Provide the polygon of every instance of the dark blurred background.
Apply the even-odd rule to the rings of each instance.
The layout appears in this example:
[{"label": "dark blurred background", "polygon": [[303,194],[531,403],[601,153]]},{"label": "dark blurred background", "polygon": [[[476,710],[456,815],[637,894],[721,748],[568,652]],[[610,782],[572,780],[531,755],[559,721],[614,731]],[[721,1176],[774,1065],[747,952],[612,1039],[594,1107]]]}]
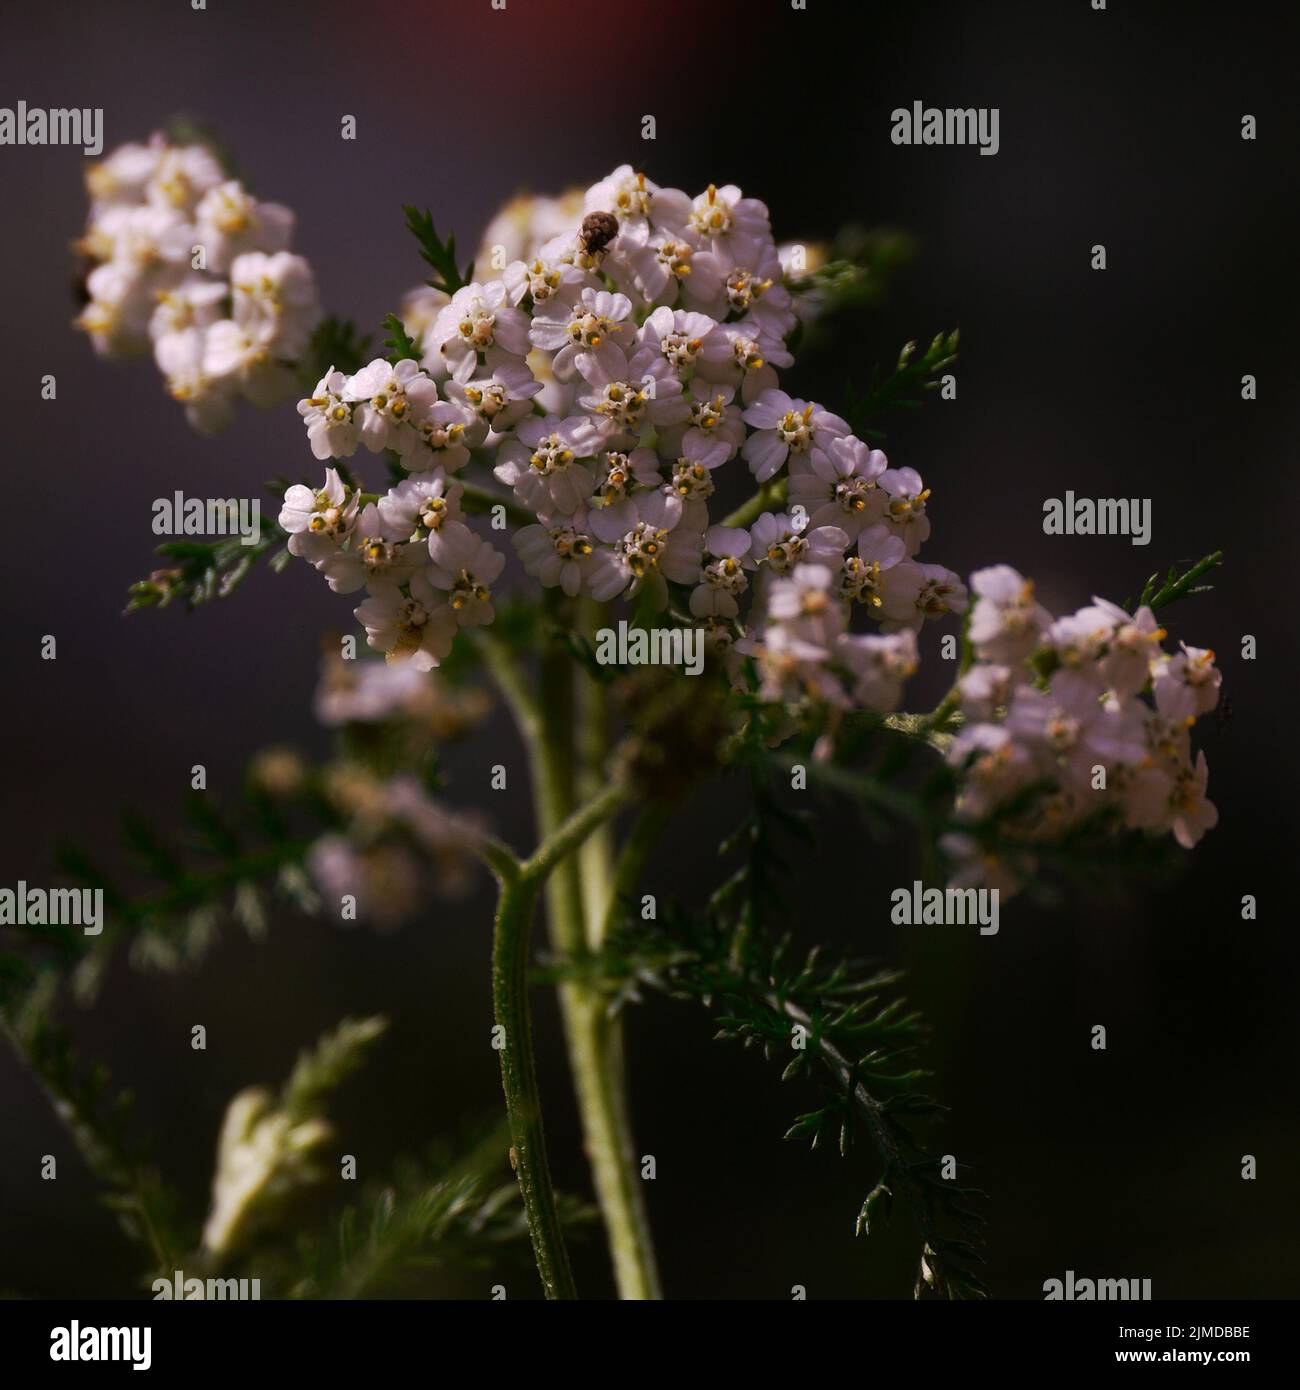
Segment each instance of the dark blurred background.
[{"label": "dark blurred background", "polygon": [[[997,1296],[1037,1298],[1051,1276],[1150,1277],[1157,1298],[1296,1295],[1296,918],[1286,866],[1295,862],[1295,664],[1297,106],[1294,65],[1300,22],[1271,5],[991,3],[848,6],[567,0],[349,5],[136,0],[18,7],[5,17],[0,104],[103,106],[106,150],[190,111],[221,131],[255,192],[291,206],[329,308],[373,326],[422,275],[398,205],[424,203],[468,246],[508,194],[588,183],[626,160],[693,194],[710,181],[736,183],[769,203],[778,239],[825,237],[847,221],[906,229],[919,251],[880,310],[842,322],[838,349],[811,358],[795,384],[829,403],[907,340],[960,324],[959,398],[884,421],[892,462],[916,466],[934,490],[926,555],[961,571],[1004,560],[1035,576],[1049,608],[1135,593],[1152,569],[1225,548],[1214,592],[1170,610],[1172,633],[1219,652],[1233,717],[1201,726],[1221,821],[1171,882],[1150,889],[1103,882],[1050,912],[1016,901],[996,937],[891,926],[888,891],[912,877],[905,840],[879,847],[827,806],[823,841],[794,884],[798,934],[914,967],[911,994],[931,1015],[940,1091],[952,1110],[944,1142],[990,1194],[989,1280]],[[104,365],[70,327],[71,241],[85,218],[79,151],[3,147],[0,226],[9,540],[0,550],[7,623],[0,884],[49,881],[52,846],[73,839],[111,864],[124,803],[167,820],[202,761],[217,792],[237,788],[245,758],[270,741],[326,749],[310,713],[321,630],[346,626],[349,607],[304,567],[255,575],[229,604],[120,618],[126,585],[152,568],[151,500],[173,492],[254,496],[264,479],[311,465],[296,413],[247,411],[220,439],[191,434],[151,365]],[[487,887],[390,937],[282,915],[261,947],[232,930],[201,975],[143,977],[118,966],[93,1011],[67,1013],[83,1052],[135,1088],[166,1173],[202,1208],[222,1109],[239,1086],[282,1080],[298,1047],[348,1013],[386,1012],[394,1026],[365,1079],[341,1096],[338,1119],[364,1174],[499,1103],[487,977],[490,902]],[[852,1220],[875,1167],[781,1144],[803,1099],[755,1057],[712,1043],[708,1016],[658,1001],[631,1015],[629,1044],[638,1148],[659,1160],[648,1197],[668,1292],[683,1298],[895,1297],[908,1293],[915,1242],[907,1228],[855,1243]],[[0,1287],[31,1296],[121,1294],[139,1269],[37,1088],[7,1051],[0,1054]],[[725,791],[698,798],[654,864],[651,887],[692,900],[715,880],[714,846],[739,809]],[[1071,488],[1081,495],[1152,497],[1153,543],[1042,535],[1041,501]],[[999,107],[1001,152],[892,146],[889,112],[912,104]],[[488,802],[505,836],[526,843],[527,806],[485,794],[487,763],[505,761],[524,785],[522,755],[501,716],[447,762],[456,800]],[[558,1181],[586,1191],[555,1007],[537,991],[538,1044]],[[599,1239],[577,1250],[580,1288],[592,1297],[613,1289]],[[65,1155],[57,1184],[38,1180],[43,1152]],[[192,1023],[208,1024],[208,1052],[188,1048]],[[58,376],[57,402],[39,400],[42,374]],[[58,636],[58,661],[38,659],[44,633]],[[1239,918],[1245,892],[1259,895],[1258,921]],[[338,139],[342,114],[357,116],[356,143]],[[1259,400],[1240,400],[1244,372],[1258,376]],[[1107,245],[1108,270],[1089,270],[1093,243]],[[1258,637],[1258,661],[1239,659],[1244,633]],[[1105,1054],[1088,1046],[1094,1023],[1110,1032]],[[1240,140],[1242,114],[1257,116],[1259,139]],[[640,140],[642,115],[657,116],[657,142]],[[1241,1181],[1245,1153],[1258,1157],[1258,1181]],[[932,659],[923,698],[945,675]]]}]

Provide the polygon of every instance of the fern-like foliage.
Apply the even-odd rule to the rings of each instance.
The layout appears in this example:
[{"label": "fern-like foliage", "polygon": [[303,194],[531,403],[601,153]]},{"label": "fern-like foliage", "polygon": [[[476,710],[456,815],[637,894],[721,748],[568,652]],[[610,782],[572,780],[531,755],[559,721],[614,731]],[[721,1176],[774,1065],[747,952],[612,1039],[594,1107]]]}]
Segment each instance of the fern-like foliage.
[{"label": "fern-like foliage", "polygon": [[263,525],[263,534],[253,545],[246,545],[239,536],[228,536],[216,541],[176,540],[159,544],[154,551],[164,563],[145,578],[130,585],[125,613],[130,613],[143,608],[166,608],[179,599],[188,610],[219,599],[227,598],[247,577],[260,559],[267,556],[270,569],[277,574],[289,563],[290,555],[284,547],[288,536],[275,524]]},{"label": "fern-like foliage", "polygon": [[87,1067],[76,1056],[69,1031],[51,1017],[60,979],[55,971],[16,971],[12,956],[0,961],[0,1032],[35,1078],[69,1133],[83,1162],[103,1188],[100,1199],[115,1214],[124,1233],[146,1251],[151,1273],[170,1272],[180,1251],[190,1248],[197,1237],[197,1226],[183,1217],[181,1198],[161,1177],[148,1146],[132,1134],[130,1120],[134,1099],[129,1091],[114,1091],[107,1068],[102,1063]]},{"label": "fern-like foliage", "polygon": [[313,332],[304,355],[299,364],[300,376],[304,389],[310,390],[332,368],[350,375],[358,370],[367,362],[370,337],[360,335],[352,322],[333,315],[325,317]]},{"label": "fern-like foliage", "polygon": [[[300,1239],[295,1258],[297,1274],[285,1289],[289,1298],[347,1299],[410,1296],[429,1292],[430,1283],[449,1271],[486,1269],[503,1250],[517,1252],[522,1273],[529,1253],[529,1235],[518,1187],[505,1165],[509,1133],[501,1126],[457,1159],[446,1146],[435,1148],[425,1160],[400,1159],[388,1181],[367,1186],[360,1199],[335,1216],[321,1232]],[[573,1230],[593,1220],[593,1208],[563,1194],[559,1201],[562,1223]]]},{"label": "fern-like foliage", "polygon": [[316,827],[311,832],[289,822],[284,806],[250,783],[234,810],[223,811],[212,793],[193,793],[185,803],[186,830],[166,834],[133,810],[122,815],[123,838],[134,862],[154,885],[146,891],[133,894],[78,847],[65,844],[56,853],[56,866],[79,887],[102,890],[105,920],[100,935],[87,937],[75,928],[36,927],[28,934],[58,952],[80,998],[92,997],[111,952],[126,944],[133,966],[175,971],[199,963],[216,940],[223,920],[233,920],[255,939],[265,934],[271,901],[278,897],[309,913],[320,905],[302,862],[321,825],[336,825],[336,818],[320,797],[308,797],[303,808]]},{"label": "fern-like foliage", "polygon": [[383,342],[388,350],[387,355],[389,361],[394,364],[407,359],[419,360],[421,354],[419,346],[408,334],[401,320],[397,315],[391,313],[383,320],[383,326],[388,333]]},{"label": "fern-like foliage", "polygon": [[426,210],[422,212],[412,205],[403,205],[406,225],[418,242],[421,256],[435,273],[426,283],[436,289],[451,295],[473,280],[473,261],[467,263],[463,271],[457,266],[454,234],[449,236],[444,243],[437,233],[430,212]]},{"label": "fern-like foliage", "polygon": [[602,986],[613,1009],[639,997],[643,987],[698,1001],[717,1011],[718,1037],[758,1049],[770,1060],[784,1060],[782,1079],[808,1081],[821,1092],[818,1105],[796,1117],[785,1137],[806,1139],[815,1147],[831,1140],[846,1157],[864,1140],[881,1167],[857,1214],[856,1231],[864,1234],[888,1219],[896,1201],[909,1211],[922,1239],[915,1292],[958,1298],[985,1296],[976,1241],[984,1220],[970,1203],[982,1193],[941,1176],[940,1162],[923,1147],[918,1125],[942,1109],[923,1089],[929,1074],[916,1061],[925,1030],[921,1017],[897,991],[900,974],[848,959],[825,963],[819,949],[798,954],[779,924],[789,910],[778,884],[789,881],[786,848],[791,838],[812,839],[804,818],[778,806],[762,776],[754,775],[754,806],[722,851],[743,850],[743,862],[713,894],[703,914],[669,908],[656,923],[627,917],[611,934],[601,956],[574,967]]},{"label": "fern-like foliage", "polygon": [[884,438],[883,432],[868,425],[868,421],[887,409],[915,409],[923,403],[923,393],[934,390],[940,383],[940,373],[957,360],[959,330],[955,329],[948,333],[937,333],[921,356],[916,356],[917,342],[908,342],[901,350],[894,369],[887,377],[882,377],[878,367],[874,369],[868,386],[864,391],[849,387],[844,414],[855,433],[862,437]]},{"label": "fern-like foliage", "polygon": [[1213,585],[1198,582],[1209,572],[1223,563],[1223,551],[1217,550],[1203,557],[1180,574],[1176,564],[1170,566],[1163,579],[1158,570],[1149,577],[1135,604],[1131,598],[1122,605],[1130,612],[1136,607],[1147,606],[1154,612],[1186,596],[1212,591]]}]

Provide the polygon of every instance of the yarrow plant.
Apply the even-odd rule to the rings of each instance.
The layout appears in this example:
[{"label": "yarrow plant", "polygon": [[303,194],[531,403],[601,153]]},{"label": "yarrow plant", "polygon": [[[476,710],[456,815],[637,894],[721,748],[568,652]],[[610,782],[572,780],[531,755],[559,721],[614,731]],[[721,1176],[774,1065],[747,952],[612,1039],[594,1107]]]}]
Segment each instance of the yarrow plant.
[{"label": "yarrow plant", "polygon": [[[224,425],[237,395],[263,405],[300,379],[304,453],[282,484],[275,569],[296,556],[351,602],[358,629],[326,663],[316,714],[341,737],[339,756],[319,767],[286,750],[268,750],[250,765],[249,795],[268,845],[253,853],[213,830],[220,871],[196,877],[138,832],[166,886],[144,905],[113,891],[121,929],[71,963],[84,978],[124,932],[141,952],[200,957],[224,894],[239,917],[262,920],[268,880],[302,907],[391,928],[419,912],[427,892],[459,893],[480,860],[498,880],[492,987],[512,1164],[536,1264],[547,1296],[573,1296],[563,1202],[549,1177],[528,999],[531,918],[544,891],[551,940],[545,975],[558,986],[586,1147],[621,1295],[660,1294],[632,1140],[622,1065],[621,1010],[652,988],[720,1009],[720,1032],[784,1059],[786,1078],[819,1078],[824,1105],[797,1118],[790,1135],[867,1146],[879,1171],[857,1217],[867,1232],[902,1204],[920,1235],[917,1293],[980,1296],[977,1196],[926,1150],[921,1020],[902,1003],[896,973],[795,953],[780,881],[791,845],[811,829],[789,794],[812,784],[913,828],[950,887],[996,889],[1004,900],[1123,842],[1146,854],[1164,834],[1189,850],[1217,819],[1191,728],[1220,698],[1213,652],[1170,641],[1158,612],[1196,589],[1219,555],[1151,580],[1135,604],[1098,599],[1069,616],[1048,613],[1028,579],[1000,562],[964,578],[931,558],[933,492],[916,468],[886,456],[868,421],[936,385],[958,349],[956,332],[902,350],[892,374],[836,408],[784,388],[799,344],[880,269],[774,239],[767,206],[728,183],[692,193],[656,185],[629,165],[561,199],[517,198],[489,225],[474,264],[463,268],[426,211],[404,210],[432,277],[385,320],[387,353],[369,356],[351,326],[322,317],[309,266],[287,250],[290,214],[252,198],[206,146],[155,140],[119,150],[91,172],[89,304],[78,322],[107,356],[152,347],[169,389],[203,431]],[[261,1230],[294,1190],[321,1181],[313,1156],[326,1127],[318,1105],[260,1092],[236,1098],[225,1128],[204,1259],[225,1259],[253,1213]],[[538,844],[525,856],[495,839],[485,818],[449,807],[436,749],[473,731],[489,702],[480,672],[510,709],[529,758]],[[714,775],[739,781],[748,807],[719,852],[730,867],[705,903],[658,903],[649,868],[685,797]],[[203,601],[236,587],[251,563],[222,546],[163,546],[169,565],[133,588],[132,607]],[[602,659],[598,640],[618,622],[627,634],[671,634],[702,645],[703,673]],[[928,626],[944,628],[958,661],[950,692],[930,711],[904,710]],[[39,1059],[31,1017],[10,1006],[10,1035]],[[285,1288],[320,1292],[321,1279],[296,1274]],[[416,1223],[415,1246],[448,1234]],[[105,881],[80,857],[69,866],[84,879]]]}]

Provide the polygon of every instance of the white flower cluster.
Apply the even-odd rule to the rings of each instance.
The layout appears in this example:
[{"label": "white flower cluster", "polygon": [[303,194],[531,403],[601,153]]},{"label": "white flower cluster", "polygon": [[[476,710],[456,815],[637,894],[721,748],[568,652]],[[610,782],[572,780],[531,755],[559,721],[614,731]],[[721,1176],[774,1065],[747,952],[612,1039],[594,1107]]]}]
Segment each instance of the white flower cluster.
[{"label": "white flower cluster", "polygon": [[[949,761],[961,772],[954,816],[973,826],[995,823],[1007,850],[991,849],[976,836],[958,833],[946,837],[945,848],[958,864],[955,881],[967,886],[986,882],[1008,894],[1033,872],[1033,846],[1057,840],[1105,807],[1114,808],[1125,826],[1155,833],[1172,832],[1179,845],[1190,849],[1219,819],[1206,795],[1208,769],[1203,751],[1192,760],[1189,730],[1198,717],[1217,707],[1221,679],[1212,651],[1185,646],[1173,656],[1162,648],[1166,634],[1147,606],[1132,615],[1103,599],[1057,620],[1035,599],[1032,583],[1006,565],[976,571],[970,582],[976,596],[968,633],[976,658],[957,686],[966,723],[949,748]],[[1014,804],[1033,788],[1041,790],[1017,813]]]},{"label": "white flower cluster", "polygon": [[86,174],[91,201],[87,230],[77,247],[93,265],[85,281],[89,300],[77,321],[100,354],[115,358],[151,351],[172,397],[184,404],[190,424],[207,434],[223,428],[231,419],[235,400],[242,396],[263,407],[291,398],[296,379],[291,364],[301,356],[322,312],[309,263],[288,251],[294,217],[286,207],[256,200],[239,181],[229,178],[206,144],[172,144],[159,134],[146,143],[124,144]]},{"label": "white flower cluster", "polygon": [[[505,558],[468,528],[455,475],[472,457],[485,460],[536,520],[513,536],[523,567],[543,585],[602,601],[640,595],[661,611],[679,584],[682,603],[737,668],[742,654],[756,658],[765,694],[891,709],[916,661],[915,633],[926,619],[965,610],[965,587],[953,572],[915,558],[929,531],[923,480],[858,439],[839,415],[781,391],[776,370],[793,364],[786,343],[797,315],[764,205],[733,186],[709,187],[694,199],[623,166],[585,192],[581,205],[545,204],[541,210],[563,228],[543,240],[508,211],[499,230],[523,253],[492,280],[468,284],[449,297],[420,291],[404,306],[408,331],[420,330],[420,360],[374,361],[352,377],[331,370],[299,407],[318,460],[390,450],[410,476],[368,505],[329,468],[322,488],[291,487],[280,518],[294,552],[315,565],[338,592],[369,590],[357,613],[375,647],[427,669],[448,653],[458,625],[491,621],[491,589]],[[748,529],[717,524],[709,515],[718,469],[745,466],[759,484],[788,475],[789,512],[764,512]],[[854,604],[880,623],[881,634],[849,633]]]}]

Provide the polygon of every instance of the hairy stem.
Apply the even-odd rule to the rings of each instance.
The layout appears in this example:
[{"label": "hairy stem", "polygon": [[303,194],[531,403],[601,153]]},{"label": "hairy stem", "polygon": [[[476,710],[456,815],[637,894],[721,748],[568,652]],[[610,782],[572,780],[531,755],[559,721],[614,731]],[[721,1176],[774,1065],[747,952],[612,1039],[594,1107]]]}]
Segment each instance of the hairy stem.
[{"label": "hairy stem", "polygon": [[[620,1298],[651,1299],[661,1296],[639,1187],[626,1102],[621,1027],[607,1017],[603,998],[585,982],[564,981],[558,991],[585,1147],[606,1232]],[[484,656],[512,711],[529,756],[538,831],[545,847],[565,844],[559,834],[569,820],[576,794],[573,666],[566,652],[552,644],[542,650],[536,693],[509,652],[485,634]],[[545,887],[551,948],[565,959],[579,959],[589,951],[586,903],[578,855],[569,851],[554,862]],[[593,909],[603,927],[609,899],[607,890],[599,901],[592,892]],[[626,794],[607,784],[605,795],[619,805]],[[582,745],[589,754],[596,744],[584,725]],[[596,871],[598,885],[607,885],[609,869],[602,865]]]},{"label": "hairy stem", "polygon": [[493,937],[492,975],[494,1022],[505,1034],[498,1037],[502,1081],[511,1135],[511,1161],[517,1175],[537,1265],[547,1299],[573,1298],[577,1296],[557,1209],[547,1155],[533,1049],[527,987],[529,940],[538,887],[536,878],[502,877]]}]

